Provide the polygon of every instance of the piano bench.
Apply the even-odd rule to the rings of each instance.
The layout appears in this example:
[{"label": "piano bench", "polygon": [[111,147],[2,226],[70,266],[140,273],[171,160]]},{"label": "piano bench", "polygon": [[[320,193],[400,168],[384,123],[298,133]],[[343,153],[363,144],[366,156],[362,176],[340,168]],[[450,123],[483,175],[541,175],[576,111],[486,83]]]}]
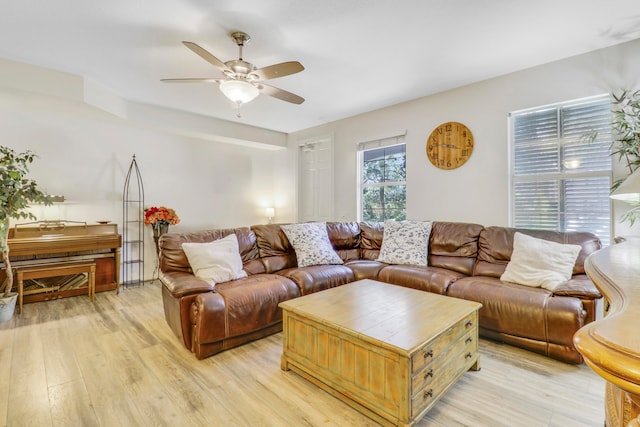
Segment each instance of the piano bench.
[{"label": "piano bench", "polygon": [[[22,313],[24,290],[24,280],[46,278],[76,274],[88,273],[88,295],[91,301],[95,301],[95,276],[96,266],[95,262],[67,263],[47,264],[25,267],[20,267],[16,269],[16,273],[18,292],[19,313]],[[39,290],[33,293],[46,292],[51,288],[45,288],[41,291]]]}]

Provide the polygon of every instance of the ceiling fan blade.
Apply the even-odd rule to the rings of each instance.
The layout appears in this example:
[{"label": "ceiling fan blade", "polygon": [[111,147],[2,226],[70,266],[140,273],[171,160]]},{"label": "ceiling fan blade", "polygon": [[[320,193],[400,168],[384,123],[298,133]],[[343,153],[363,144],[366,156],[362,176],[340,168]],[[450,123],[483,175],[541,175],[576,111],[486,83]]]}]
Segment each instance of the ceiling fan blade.
[{"label": "ceiling fan blade", "polygon": [[304,67],[299,62],[295,61],[289,61],[261,68],[251,72],[250,75],[256,75],[259,80],[267,80],[281,77],[297,73],[303,71]]},{"label": "ceiling fan blade", "polygon": [[183,41],[182,43],[191,50],[211,64],[220,69],[224,71],[229,69],[224,63],[209,52],[200,46],[193,42]]},{"label": "ceiling fan blade", "polygon": [[255,85],[261,92],[265,94],[279,99],[288,102],[296,104],[302,104],[305,100],[305,99],[297,95],[287,91],[271,86],[260,83]]},{"label": "ceiling fan blade", "polygon": [[169,78],[167,79],[161,79],[162,82],[175,83],[200,83],[205,82],[218,83],[224,79],[214,78]]}]

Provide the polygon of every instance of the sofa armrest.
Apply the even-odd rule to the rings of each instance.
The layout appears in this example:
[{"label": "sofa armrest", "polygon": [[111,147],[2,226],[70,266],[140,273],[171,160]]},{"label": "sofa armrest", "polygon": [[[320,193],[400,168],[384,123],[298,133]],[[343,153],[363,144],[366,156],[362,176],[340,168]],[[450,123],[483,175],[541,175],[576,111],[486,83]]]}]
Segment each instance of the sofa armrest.
[{"label": "sofa armrest", "polygon": [[553,291],[553,295],[558,296],[568,296],[577,297],[583,299],[597,299],[602,298],[602,295],[590,279],[586,275],[580,274],[582,275],[575,275],[568,281],[560,285]]},{"label": "sofa armrest", "polygon": [[174,298],[180,298],[187,295],[199,293],[213,292],[214,284],[205,280],[195,277],[193,274],[179,271],[172,271],[166,273],[160,272],[160,280]]}]

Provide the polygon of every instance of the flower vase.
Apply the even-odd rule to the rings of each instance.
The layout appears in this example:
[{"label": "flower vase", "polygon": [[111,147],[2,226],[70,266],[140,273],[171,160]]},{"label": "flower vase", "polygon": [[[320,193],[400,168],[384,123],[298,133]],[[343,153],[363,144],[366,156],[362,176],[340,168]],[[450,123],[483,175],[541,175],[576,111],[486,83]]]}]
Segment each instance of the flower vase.
[{"label": "flower vase", "polygon": [[159,246],[158,244],[160,236],[161,236],[167,233],[169,228],[169,222],[159,221],[152,225],[153,235],[154,241],[156,248],[156,253],[159,254]]}]

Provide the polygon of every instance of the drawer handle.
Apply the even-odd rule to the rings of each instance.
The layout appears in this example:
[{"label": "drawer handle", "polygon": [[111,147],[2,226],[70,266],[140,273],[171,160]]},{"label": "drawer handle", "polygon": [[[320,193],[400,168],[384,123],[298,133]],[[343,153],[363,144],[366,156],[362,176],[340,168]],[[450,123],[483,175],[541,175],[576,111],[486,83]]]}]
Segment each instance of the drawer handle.
[{"label": "drawer handle", "polygon": [[428,398],[433,397],[433,389],[429,389],[425,394],[424,392],[423,399],[427,399]]},{"label": "drawer handle", "polygon": [[466,344],[470,343],[474,340],[470,337],[467,337],[465,341]]},{"label": "drawer handle", "polygon": [[472,353],[471,352],[467,352],[469,353],[465,354],[465,359],[468,359],[473,357]]},{"label": "drawer handle", "polygon": [[429,357],[433,357],[433,350],[429,350],[428,352],[424,354],[424,357],[425,359]]},{"label": "drawer handle", "polygon": [[424,380],[425,380],[430,377],[433,377],[433,369],[429,369],[429,370],[424,376]]},{"label": "drawer handle", "polygon": [[473,324],[474,323],[470,320],[469,320],[465,323],[465,327],[468,328],[472,326]]}]

